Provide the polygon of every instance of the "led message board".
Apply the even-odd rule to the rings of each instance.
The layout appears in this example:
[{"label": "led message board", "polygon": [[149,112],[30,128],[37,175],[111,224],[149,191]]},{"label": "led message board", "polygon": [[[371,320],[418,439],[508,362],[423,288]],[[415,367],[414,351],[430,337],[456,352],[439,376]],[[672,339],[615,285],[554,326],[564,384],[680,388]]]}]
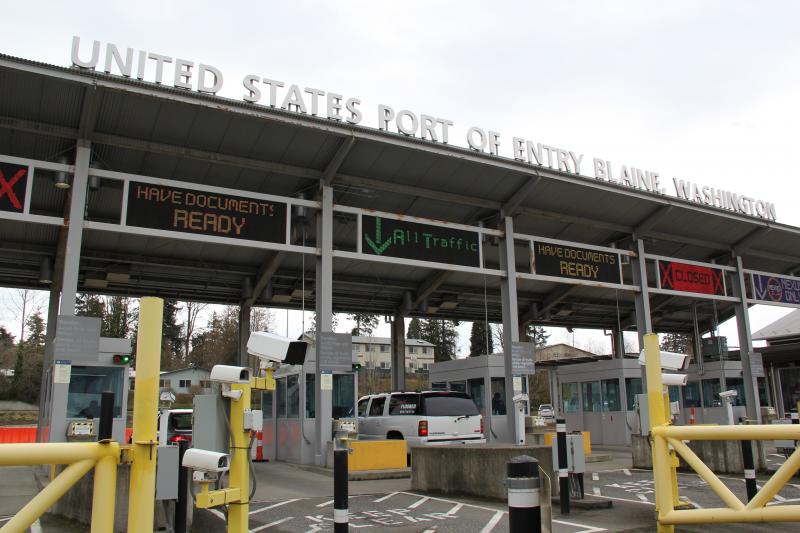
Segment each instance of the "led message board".
[{"label": "led message board", "polygon": [[536,274],[589,281],[620,284],[621,280],[620,267],[620,254],[587,248],[575,247],[545,242],[533,242],[532,252],[533,258],[532,271]]}]

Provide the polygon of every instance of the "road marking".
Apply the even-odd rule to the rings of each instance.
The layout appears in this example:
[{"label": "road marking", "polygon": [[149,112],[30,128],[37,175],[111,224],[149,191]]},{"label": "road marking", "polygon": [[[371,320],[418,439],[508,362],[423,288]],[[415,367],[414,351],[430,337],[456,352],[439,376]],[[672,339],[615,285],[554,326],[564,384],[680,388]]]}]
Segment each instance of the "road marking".
[{"label": "road marking", "polygon": [[599,473],[595,472],[593,472],[592,475],[592,480],[595,481],[599,481]]},{"label": "road marking", "polygon": [[250,533],[255,533],[271,527],[288,521],[293,519],[293,517],[287,517],[282,519],[281,519],[258,527],[251,530],[250,529]]},{"label": "road marking", "polygon": [[210,513],[222,520],[225,521],[226,519],[224,514],[218,510],[214,509],[207,509]]},{"label": "road marking", "polygon": [[295,502],[300,500],[299,498],[297,499],[292,499],[281,502],[265,507],[254,510],[249,512],[249,515],[257,514],[258,513],[272,509]]},{"label": "road marking", "polygon": [[460,504],[457,504],[446,513],[446,515],[451,516],[455,515],[464,505],[463,503],[458,503]]},{"label": "road marking", "polygon": [[413,509],[421,505],[430,499],[429,497],[424,497],[412,504],[407,507],[409,509]]},{"label": "road marking", "polygon": [[479,533],[488,533],[492,531],[497,524],[502,518],[505,513],[501,511],[497,511],[495,514],[486,525]]},{"label": "road marking", "polygon": [[10,516],[6,517],[0,518],[0,522],[4,522],[12,519],[13,517],[14,516]]},{"label": "road marking", "polygon": [[593,487],[593,494],[596,496],[600,496],[601,494],[600,488],[598,487]]},{"label": "road marking", "polygon": [[398,492],[394,492],[380,498],[373,501],[373,503],[379,503],[384,501],[400,493]]},{"label": "road marking", "polygon": [[[480,506],[472,504],[461,504],[468,507],[478,509],[494,512],[498,511],[498,509],[484,506]],[[431,496],[432,497],[427,497],[431,500],[444,502],[452,504],[458,504],[459,502],[442,498],[435,497]],[[399,492],[393,494],[402,494],[410,496],[419,497],[419,495],[414,493],[406,492]]]},{"label": "road marking", "polygon": [[[597,497],[605,499],[615,500],[619,501],[623,501],[633,503],[650,505],[654,506],[655,504],[651,502],[647,501],[636,500],[614,497],[606,496],[602,495],[598,495]],[[557,522],[554,519],[553,522]]]},{"label": "road marking", "polygon": [[[773,499],[778,502],[785,502],[786,500],[786,498],[777,494],[773,496]],[[756,486],[759,491],[762,489],[762,486],[758,484]]]},{"label": "road marking", "polygon": [[631,476],[632,475],[629,469],[622,469],[623,473],[627,476]]},{"label": "road marking", "polygon": [[42,533],[42,528],[39,519],[38,519],[30,525],[30,532],[33,533]]},{"label": "road marking", "polygon": [[334,500],[330,500],[317,505],[315,506],[319,508],[322,507],[324,507],[330,505],[334,502]]},{"label": "road marking", "polygon": [[637,494],[637,496],[641,501],[645,502],[649,502],[648,498],[643,494]]},{"label": "road marking", "polygon": [[557,520],[553,520],[552,522],[564,525],[583,528],[587,528],[588,529],[583,529],[574,533],[597,533],[607,531],[606,529],[596,527],[592,526],[588,526],[584,524],[575,523]]}]

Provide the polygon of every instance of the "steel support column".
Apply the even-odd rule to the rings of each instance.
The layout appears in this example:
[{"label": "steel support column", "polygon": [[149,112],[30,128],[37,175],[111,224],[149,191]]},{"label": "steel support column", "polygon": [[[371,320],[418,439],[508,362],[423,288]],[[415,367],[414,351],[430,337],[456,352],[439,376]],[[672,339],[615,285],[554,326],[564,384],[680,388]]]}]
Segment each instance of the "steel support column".
[{"label": "steel support column", "polygon": [[392,356],[391,365],[391,385],[393,391],[401,391],[405,390],[405,355],[406,351],[405,344],[405,327],[404,316],[400,313],[396,313],[393,318],[391,333],[391,352]]},{"label": "steel support column", "polygon": [[735,304],[735,311],[743,375],[747,417],[751,420],[757,420],[760,424],[760,408],[757,382],[752,374],[751,361],[751,355],[753,351],[748,309],[746,299],[746,290],[745,277],[741,257],[737,256],[734,259],[737,270],[734,277],[733,286],[734,297],[742,299]]},{"label": "steel support column", "polygon": [[512,217],[504,217],[503,224],[504,236],[500,241],[500,263],[501,269],[506,271],[506,275],[501,281],[501,299],[503,330],[503,339],[505,378],[505,399],[508,433],[500,439],[509,442],[515,442],[516,426],[516,419],[513,400],[512,343],[519,342],[519,315],[517,299],[513,221]]},{"label": "steel support column", "polygon": [[316,333],[317,331],[315,362],[315,438],[314,442],[315,452],[315,462],[319,467],[325,464],[326,447],[331,438],[332,390],[321,390],[321,357],[320,334],[332,331],[332,251],[333,189],[329,186],[321,186],[321,210],[317,216],[317,240],[320,251],[320,255],[316,258],[316,285],[315,289],[316,311]]},{"label": "steel support column", "polygon": [[[650,305],[645,256],[644,242],[634,234],[634,240],[636,244],[636,256],[631,258],[632,275],[634,285],[640,286],[640,291],[636,293],[634,298],[639,351],[644,350],[644,336],[649,333],[652,333],[652,323],[650,309]],[[643,365],[641,369],[643,388],[643,392],[648,392],[646,389],[646,370]]]},{"label": "steel support column", "polygon": [[77,144],[73,178],[71,188],[67,238],[65,255],[60,315],[75,315],[76,296],[78,291],[78,281],[86,199],[89,165],[91,157],[91,143],[80,139]]},{"label": "steel support column", "polygon": [[239,310],[238,323],[239,321],[238,344],[238,366],[250,367],[249,358],[247,351],[247,343],[250,333],[251,311],[252,306],[244,301],[240,305]]}]

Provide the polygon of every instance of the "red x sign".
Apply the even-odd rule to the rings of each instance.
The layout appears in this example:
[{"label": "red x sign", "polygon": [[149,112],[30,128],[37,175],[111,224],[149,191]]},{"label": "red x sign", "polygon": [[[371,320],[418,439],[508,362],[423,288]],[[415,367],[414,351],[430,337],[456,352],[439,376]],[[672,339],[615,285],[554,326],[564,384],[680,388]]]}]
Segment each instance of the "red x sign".
[{"label": "red x sign", "polygon": [[717,295],[726,295],[722,270],[715,268],[689,264],[658,260],[661,288],[672,290]]},{"label": "red x sign", "polygon": [[18,212],[22,212],[23,210],[26,190],[28,167],[6,163],[0,163],[0,210]]}]

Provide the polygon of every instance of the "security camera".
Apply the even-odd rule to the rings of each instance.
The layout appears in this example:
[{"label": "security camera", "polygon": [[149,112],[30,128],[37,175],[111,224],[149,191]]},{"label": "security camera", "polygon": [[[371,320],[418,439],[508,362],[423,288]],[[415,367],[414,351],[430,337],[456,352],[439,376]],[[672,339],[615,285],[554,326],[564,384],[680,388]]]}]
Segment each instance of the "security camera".
[{"label": "security camera", "polygon": [[185,453],[183,459],[182,466],[201,471],[212,473],[226,472],[230,467],[230,455],[223,453],[216,452],[194,448],[189,448]]},{"label": "security camera", "polygon": [[227,384],[246,384],[250,383],[250,371],[248,368],[235,366],[223,365],[215,365],[212,369],[210,375],[210,380]]},{"label": "security camera", "polygon": [[728,391],[723,391],[719,393],[719,397],[723,399],[730,399],[734,398],[738,396],[738,394],[736,390],[726,390]]},{"label": "security camera", "polygon": [[662,386],[679,386],[681,387],[686,386],[688,379],[688,375],[682,374],[674,374],[662,373]]},{"label": "security camera", "polygon": [[247,348],[248,354],[258,357],[262,362],[294,365],[303,364],[308,346],[308,343],[304,341],[297,341],[290,338],[268,332],[252,332],[247,343]]},{"label": "security camera", "polygon": [[[688,369],[689,359],[688,355],[672,352],[664,351],[660,351],[660,364],[661,368],[673,371],[684,371]],[[638,360],[640,365],[645,365],[645,351],[642,349]]]}]

